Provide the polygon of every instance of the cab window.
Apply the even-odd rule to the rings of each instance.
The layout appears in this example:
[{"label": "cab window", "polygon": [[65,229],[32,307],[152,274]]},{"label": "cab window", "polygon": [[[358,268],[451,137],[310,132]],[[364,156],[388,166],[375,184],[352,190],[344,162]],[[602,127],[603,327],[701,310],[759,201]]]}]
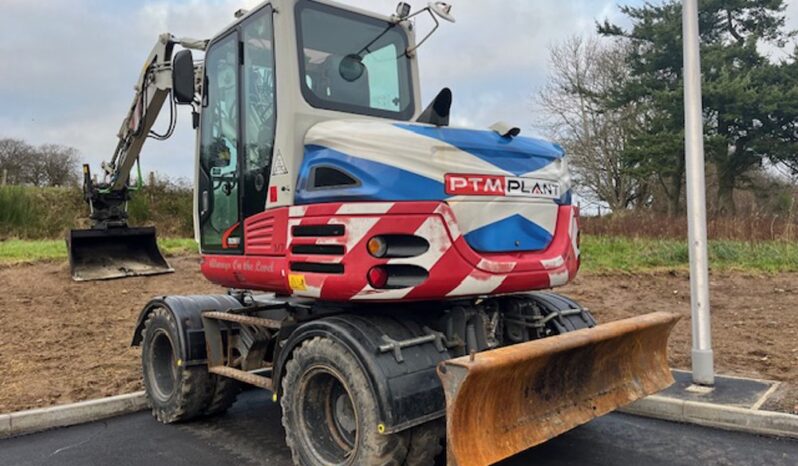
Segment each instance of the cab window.
[{"label": "cab window", "polygon": [[200,200],[200,224],[203,249],[221,249],[224,234],[239,222],[238,159],[239,116],[237,35],[233,33],[213,45],[206,55],[203,103],[201,126],[200,159],[201,196]]},{"label": "cab window", "polygon": [[305,98],[313,107],[404,120],[412,119],[414,108],[410,61],[405,54],[408,46],[408,37],[401,26],[375,18],[369,17],[317,2],[301,1],[297,3],[297,18],[302,90]]}]

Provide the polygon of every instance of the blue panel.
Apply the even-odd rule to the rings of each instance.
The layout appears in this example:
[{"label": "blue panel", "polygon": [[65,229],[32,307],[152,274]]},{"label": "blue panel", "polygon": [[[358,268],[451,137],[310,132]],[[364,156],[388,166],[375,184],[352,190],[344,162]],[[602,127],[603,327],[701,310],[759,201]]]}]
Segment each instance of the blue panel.
[{"label": "blue panel", "polygon": [[558,205],[562,205],[566,206],[568,205],[572,205],[573,201],[573,194],[571,190],[568,190],[560,199],[555,201]]},{"label": "blue panel", "polygon": [[465,235],[465,239],[472,248],[479,252],[503,252],[526,251],[538,251],[546,249],[552,240],[552,236],[548,231],[520,215],[514,215],[501,221],[484,226]]},{"label": "blue panel", "polygon": [[[335,150],[320,146],[308,145],[305,149],[305,155],[299,178],[298,186],[295,200],[297,205],[331,202],[374,201],[434,201],[447,199],[443,183],[399,168],[345,154]],[[360,182],[359,186],[325,189],[307,189],[311,170],[317,166],[336,167],[353,176]]]},{"label": "blue panel", "polygon": [[400,128],[447,143],[473,155],[503,170],[518,176],[538,170],[563,157],[565,153],[560,146],[546,141],[524,137],[506,138],[493,131],[487,131],[403,124],[395,124]]}]

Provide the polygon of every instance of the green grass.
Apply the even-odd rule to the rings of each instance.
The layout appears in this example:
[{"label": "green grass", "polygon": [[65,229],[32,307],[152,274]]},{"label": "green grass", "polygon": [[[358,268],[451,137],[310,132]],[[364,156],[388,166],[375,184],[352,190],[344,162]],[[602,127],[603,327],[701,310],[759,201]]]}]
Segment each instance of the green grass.
[{"label": "green grass", "polygon": [[[0,241],[0,264],[10,264],[28,262],[59,260],[67,260],[66,242],[62,240],[13,240]],[[171,255],[192,253],[197,251],[197,245],[193,239],[171,238],[165,238],[158,241],[161,250],[164,254]]]},{"label": "green grass", "polygon": [[[585,271],[610,272],[616,271],[633,272],[664,270],[686,270],[690,267],[687,241],[642,239],[616,237],[584,236],[582,247],[582,264]],[[788,242],[768,241],[754,243],[738,241],[709,241],[710,268],[715,271],[728,271],[733,270],[771,273],[786,272],[798,272],[798,244]]]},{"label": "green grass", "polygon": [[[687,270],[689,266],[689,256],[686,242],[674,240],[659,240],[593,236],[585,235],[582,244],[582,269],[591,272],[634,272]],[[710,241],[711,269],[717,271],[728,271],[732,270],[765,273],[798,272],[798,244],[783,242],[765,242],[753,243],[733,241]],[[63,260],[67,258],[65,242],[61,240],[14,240],[0,241],[0,264],[54,260]],[[159,240],[160,249],[167,255],[193,253],[198,250],[194,239],[166,238]]]}]

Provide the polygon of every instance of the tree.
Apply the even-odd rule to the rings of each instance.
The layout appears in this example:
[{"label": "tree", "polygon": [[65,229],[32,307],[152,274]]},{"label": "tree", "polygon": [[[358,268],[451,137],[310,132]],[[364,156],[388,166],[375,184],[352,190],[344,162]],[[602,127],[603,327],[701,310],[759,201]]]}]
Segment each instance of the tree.
[{"label": "tree", "polygon": [[38,147],[37,173],[39,174],[38,185],[43,186],[64,186],[77,184],[78,178],[78,170],[79,160],[78,151],[73,148],[59,145],[49,144]]},{"label": "tree", "polygon": [[12,184],[25,184],[39,186],[63,186],[76,184],[78,180],[78,170],[79,156],[77,150],[73,148],[59,145],[50,144],[34,147],[19,139],[0,139],[0,172],[7,170],[7,183]]},{"label": "tree", "polygon": [[17,139],[0,139],[0,172],[5,170],[7,174],[7,182],[10,184],[22,184],[24,178],[29,166],[33,151],[33,147],[21,140]]},{"label": "tree", "polygon": [[638,123],[635,103],[608,109],[605,103],[606,96],[614,89],[625,84],[629,75],[625,60],[626,52],[625,47],[619,44],[607,46],[597,38],[583,38],[576,36],[550,48],[550,61],[551,73],[547,84],[538,94],[537,103],[546,115],[546,127],[551,137],[561,142],[569,155],[569,160],[579,184],[587,189],[589,195],[608,205],[611,210],[618,212],[645,201],[648,193],[648,176],[641,176],[638,162],[627,156],[626,143]]},{"label": "tree", "polygon": [[[797,160],[796,133],[798,118],[798,77],[795,73],[795,56],[778,63],[771,61],[762,51],[764,46],[781,47],[795,33],[784,31],[784,0],[704,0],[699,4],[707,157],[715,165],[717,176],[717,204],[719,213],[731,214],[735,212],[733,193],[746,179],[747,174],[760,168],[767,159],[785,163]],[[681,37],[681,2],[670,0],[660,5],[645,4],[641,7],[622,7],[622,12],[632,20],[632,28],[628,31],[607,22],[599,26],[599,32],[606,36],[621,38],[632,44],[627,58],[633,78],[614,96],[618,106],[634,102],[647,107],[648,129],[629,145],[656,172],[660,172],[672,206],[679,201],[683,171],[683,87]]]}]

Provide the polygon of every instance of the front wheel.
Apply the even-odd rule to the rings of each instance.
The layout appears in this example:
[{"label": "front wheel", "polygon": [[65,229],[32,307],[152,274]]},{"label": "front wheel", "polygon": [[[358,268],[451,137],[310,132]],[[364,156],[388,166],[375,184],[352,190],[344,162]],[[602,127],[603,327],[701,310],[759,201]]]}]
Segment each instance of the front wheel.
[{"label": "front wheel", "polygon": [[309,466],[326,465],[385,465],[402,466],[408,454],[409,433],[385,434],[380,432],[377,401],[365,374],[351,353],[341,345],[327,338],[316,337],[303,343],[292,355],[292,359],[288,362],[282,384],[283,396],[281,402],[286,439],[296,465]]}]

